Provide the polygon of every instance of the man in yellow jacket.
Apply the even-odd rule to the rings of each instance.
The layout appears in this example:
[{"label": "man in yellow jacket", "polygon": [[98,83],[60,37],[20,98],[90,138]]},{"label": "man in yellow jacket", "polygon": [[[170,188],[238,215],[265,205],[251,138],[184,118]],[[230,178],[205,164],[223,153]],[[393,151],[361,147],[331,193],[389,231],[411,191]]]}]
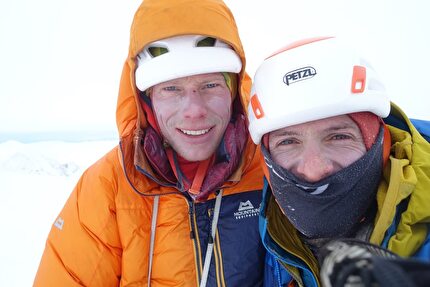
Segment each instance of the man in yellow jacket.
[{"label": "man in yellow jacket", "polygon": [[137,10],[131,29],[129,54],[123,69],[116,113],[120,144],[98,161],[85,172],[52,227],[33,286],[261,286],[265,251],[258,233],[258,216],[261,199],[262,178],[254,145],[247,133],[245,113],[251,81],[245,71],[245,57],[233,16],[222,1],[212,0],[145,0]]},{"label": "man in yellow jacket", "polygon": [[[430,239],[428,230],[430,222],[430,145],[398,107],[391,103],[380,79],[372,67],[350,47],[335,38],[314,38],[294,43],[266,59],[256,71],[249,108],[250,133],[255,143],[261,144],[262,162],[266,178],[261,209],[260,230],[263,242],[268,251],[266,266],[265,286],[321,286],[320,267],[319,262],[323,261],[324,245],[331,240],[345,237],[372,243],[387,249],[403,257],[415,257],[430,261]],[[401,286],[406,286],[396,279],[397,271],[388,275]],[[364,279],[374,279],[370,276]]]}]

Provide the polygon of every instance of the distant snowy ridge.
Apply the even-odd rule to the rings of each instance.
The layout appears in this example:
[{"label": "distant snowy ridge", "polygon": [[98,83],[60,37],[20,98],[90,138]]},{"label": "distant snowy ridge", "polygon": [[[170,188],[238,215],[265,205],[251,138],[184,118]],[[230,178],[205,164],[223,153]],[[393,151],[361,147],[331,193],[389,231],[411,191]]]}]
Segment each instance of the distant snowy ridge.
[{"label": "distant snowy ridge", "polygon": [[76,172],[81,168],[75,163],[70,161],[68,162],[60,162],[56,159],[47,157],[41,154],[27,154],[20,152],[14,154],[3,162],[1,163],[0,170],[14,172],[19,172],[31,174],[45,175],[62,176],[68,176]]},{"label": "distant snowy ridge", "polygon": [[115,141],[97,141],[74,143],[69,143],[57,141],[51,141],[26,144],[14,141],[0,143],[0,172],[8,172],[39,175],[62,176],[69,176],[80,173],[99,158],[111,148],[112,148],[118,143]]},{"label": "distant snowy ridge", "polygon": [[90,141],[101,141],[116,140],[118,137],[118,132],[115,130],[108,130],[86,131],[61,131],[39,132],[9,132],[0,130],[0,144],[9,141],[17,141],[23,143],[32,143],[44,141],[44,142],[49,141],[79,142]]}]

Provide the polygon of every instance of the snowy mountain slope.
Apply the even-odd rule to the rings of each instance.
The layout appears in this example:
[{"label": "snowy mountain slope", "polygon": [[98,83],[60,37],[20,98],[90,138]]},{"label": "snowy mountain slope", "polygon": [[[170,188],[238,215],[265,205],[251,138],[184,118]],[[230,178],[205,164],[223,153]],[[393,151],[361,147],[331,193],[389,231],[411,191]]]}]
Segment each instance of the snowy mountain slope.
[{"label": "snowy mountain slope", "polygon": [[44,248],[47,236],[52,225],[80,176],[84,170],[117,144],[117,141],[101,141],[70,143],[62,142],[41,142],[25,144],[14,141],[0,143],[0,225],[1,229],[0,244],[2,248],[0,264],[0,286],[31,286]]}]

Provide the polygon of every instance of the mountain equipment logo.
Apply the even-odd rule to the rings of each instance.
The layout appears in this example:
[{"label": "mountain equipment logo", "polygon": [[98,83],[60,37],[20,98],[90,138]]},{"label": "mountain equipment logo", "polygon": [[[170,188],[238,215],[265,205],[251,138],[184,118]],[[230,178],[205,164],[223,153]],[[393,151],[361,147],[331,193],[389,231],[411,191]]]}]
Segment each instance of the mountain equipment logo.
[{"label": "mountain equipment logo", "polygon": [[244,202],[240,202],[240,204],[238,210],[238,211],[242,211],[250,209],[253,209],[254,208],[251,202],[250,201],[249,199],[248,201]]},{"label": "mountain equipment logo", "polygon": [[247,202],[240,202],[237,212],[234,213],[236,220],[241,219],[248,217],[258,216],[259,215],[260,207],[256,208],[254,208],[254,207],[250,201],[250,200],[245,201]]},{"label": "mountain equipment logo", "polygon": [[308,66],[309,67],[305,67],[291,71],[286,74],[285,75],[283,79],[284,83],[288,85],[304,80],[309,79],[313,77],[317,74],[315,68]]}]

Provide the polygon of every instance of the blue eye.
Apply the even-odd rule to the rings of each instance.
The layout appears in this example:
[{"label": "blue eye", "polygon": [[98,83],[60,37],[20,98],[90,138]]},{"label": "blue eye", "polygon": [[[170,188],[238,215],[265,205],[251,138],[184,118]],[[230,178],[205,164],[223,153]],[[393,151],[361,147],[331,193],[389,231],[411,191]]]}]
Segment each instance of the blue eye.
[{"label": "blue eye", "polygon": [[335,140],[344,140],[352,138],[348,135],[344,134],[337,134],[333,136],[332,139]]},{"label": "blue eye", "polygon": [[168,91],[177,91],[178,90],[176,86],[166,86],[168,87],[164,87],[163,90]]},{"label": "blue eye", "polygon": [[220,85],[216,83],[209,83],[204,86],[207,88],[214,88]]},{"label": "blue eye", "polygon": [[280,145],[290,145],[295,143],[298,142],[292,139],[284,139],[286,140],[282,140],[279,144]]}]

